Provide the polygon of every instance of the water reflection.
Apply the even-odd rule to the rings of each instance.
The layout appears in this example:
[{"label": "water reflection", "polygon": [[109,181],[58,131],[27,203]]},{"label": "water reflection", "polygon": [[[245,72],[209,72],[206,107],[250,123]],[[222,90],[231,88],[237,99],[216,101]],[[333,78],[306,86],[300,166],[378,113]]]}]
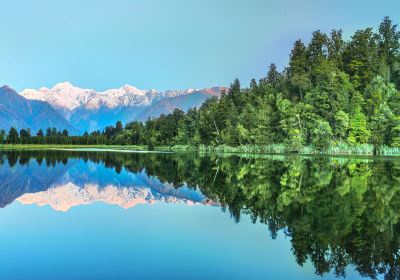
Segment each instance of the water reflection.
[{"label": "water reflection", "polygon": [[76,205],[101,201],[127,208],[140,203],[153,203],[159,201],[189,203],[217,204],[229,212],[236,221],[240,221],[241,214],[250,215],[253,220],[265,224],[273,239],[281,232],[291,238],[292,251],[299,265],[311,261],[317,274],[322,275],[333,270],[337,276],[345,276],[345,268],[352,264],[361,275],[375,278],[382,275],[387,279],[400,279],[399,251],[400,245],[400,228],[399,224],[400,208],[400,162],[395,160],[375,160],[340,158],[312,158],[271,156],[262,158],[230,156],[196,156],[192,154],[136,154],[97,152],[45,151],[29,152],[3,152],[0,157],[0,205],[4,207],[16,199],[25,204],[50,205],[55,209],[65,211]]},{"label": "water reflection", "polygon": [[183,184],[181,188],[175,188],[174,185],[166,182],[162,183],[156,177],[148,175],[143,167],[130,172],[116,161],[108,159],[106,154],[93,154],[89,155],[84,153],[73,154],[57,152],[30,152],[26,153],[6,152],[2,156],[0,171],[0,206],[4,207],[15,200],[24,204],[49,205],[55,210],[67,211],[74,206],[99,202],[118,205],[124,208],[131,208],[138,204],[152,204],[160,201],[174,203],[201,204],[213,204],[201,192],[188,188]]}]

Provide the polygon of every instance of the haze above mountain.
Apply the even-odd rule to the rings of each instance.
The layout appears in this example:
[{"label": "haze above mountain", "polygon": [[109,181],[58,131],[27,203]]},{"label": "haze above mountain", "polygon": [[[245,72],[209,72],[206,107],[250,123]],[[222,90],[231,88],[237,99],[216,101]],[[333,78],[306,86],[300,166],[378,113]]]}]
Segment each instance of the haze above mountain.
[{"label": "haze above mountain", "polygon": [[53,109],[57,111],[68,122],[81,133],[87,131],[102,130],[105,126],[112,125],[119,120],[125,123],[136,120],[143,121],[164,114],[170,113],[177,108],[185,111],[194,107],[200,107],[203,102],[209,98],[214,96],[219,97],[224,87],[216,87],[205,89],[169,90],[163,92],[152,89],[148,90],[142,90],[130,85],[125,85],[116,89],[111,89],[101,92],[91,89],[84,89],[73,86],[70,82],[57,83],[53,88],[25,89],[19,94],[23,97],[29,100],[35,100],[49,103]]}]

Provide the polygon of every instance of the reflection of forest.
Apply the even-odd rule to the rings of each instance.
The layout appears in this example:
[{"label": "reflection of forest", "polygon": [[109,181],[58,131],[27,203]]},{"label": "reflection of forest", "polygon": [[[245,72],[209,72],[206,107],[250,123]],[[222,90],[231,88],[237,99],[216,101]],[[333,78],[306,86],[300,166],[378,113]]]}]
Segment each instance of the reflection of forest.
[{"label": "reflection of forest", "polygon": [[273,157],[253,158],[235,156],[223,157],[188,154],[146,154],[95,152],[43,151],[4,152],[0,159],[1,163],[7,161],[11,165],[27,163],[33,158],[40,163],[49,165],[67,164],[69,158],[80,158],[86,161],[101,162],[119,173],[123,168],[132,172],[146,171],[148,175],[156,177],[163,182],[168,182],[179,188],[185,183],[194,188],[199,188],[208,198],[219,201],[224,209],[228,210],[238,222],[242,213],[250,215],[253,219],[267,225],[274,239],[280,230],[292,238],[292,249],[300,266],[308,260],[312,262],[318,274],[323,274],[333,269],[337,275],[344,275],[347,265],[353,264],[362,276],[376,277],[381,274],[385,275],[385,279],[400,279],[400,222],[400,161],[332,158]]}]

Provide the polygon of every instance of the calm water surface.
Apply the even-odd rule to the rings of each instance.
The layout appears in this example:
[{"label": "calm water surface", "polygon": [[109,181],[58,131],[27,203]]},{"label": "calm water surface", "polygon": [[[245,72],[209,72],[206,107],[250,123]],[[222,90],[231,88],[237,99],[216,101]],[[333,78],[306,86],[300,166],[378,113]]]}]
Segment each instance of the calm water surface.
[{"label": "calm water surface", "polygon": [[0,274],[2,279],[254,279],[363,279],[400,279],[400,161],[384,159],[367,159],[266,156],[261,158],[232,156],[202,156],[191,154],[159,154],[82,151],[0,151]]}]

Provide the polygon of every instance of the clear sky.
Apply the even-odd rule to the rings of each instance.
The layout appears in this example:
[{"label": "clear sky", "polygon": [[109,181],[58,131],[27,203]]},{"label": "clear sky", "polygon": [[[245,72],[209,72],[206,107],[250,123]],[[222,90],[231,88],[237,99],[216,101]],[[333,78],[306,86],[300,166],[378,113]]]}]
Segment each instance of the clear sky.
[{"label": "clear sky", "polygon": [[53,86],[56,82],[69,81],[78,86],[102,90],[123,85],[128,83],[140,88],[172,89],[197,88],[229,84],[234,78],[239,78],[245,86],[253,78],[261,79],[266,73],[269,63],[276,62],[281,69],[286,64],[293,42],[299,38],[308,40],[312,31],[319,29],[328,33],[332,28],[342,28],[347,38],[357,29],[371,26],[375,28],[386,14],[395,22],[400,24],[400,0],[367,1],[363,0],[312,0],[308,1],[290,0],[142,0],[57,0],[0,0],[1,19],[0,28],[0,84],[7,84],[18,90],[28,87]]}]

